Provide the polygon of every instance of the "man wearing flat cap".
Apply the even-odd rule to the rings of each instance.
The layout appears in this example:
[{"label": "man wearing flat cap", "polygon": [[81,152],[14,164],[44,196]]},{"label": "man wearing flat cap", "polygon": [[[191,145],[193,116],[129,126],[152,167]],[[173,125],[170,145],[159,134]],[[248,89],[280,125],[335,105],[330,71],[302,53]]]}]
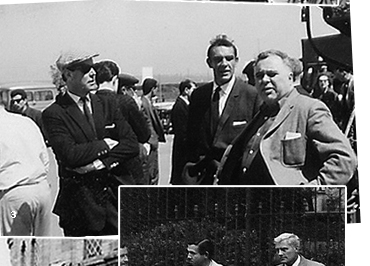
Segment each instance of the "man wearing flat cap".
[{"label": "man wearing flat cap", "polygon": [[66,236],[79,236],[114,235],[118,233],[117,197],[119,181],[114,177],[120,172],[120,167],[128,160],[139,154],[138,141],[131,128],[116,107],[115,101],[112,101],[108,98],[100,98],[89,91],[97,89],[96,74],[93,68],[93,58],[99,55],[73,51],[60,54],[56,64],[66,84],[67,89],[66,93],[57,97],[56,101],[43,112],[43,121],[59,166],[60,190],[55,204],[54,211],[60,218],[60,225],[63,229]]}]

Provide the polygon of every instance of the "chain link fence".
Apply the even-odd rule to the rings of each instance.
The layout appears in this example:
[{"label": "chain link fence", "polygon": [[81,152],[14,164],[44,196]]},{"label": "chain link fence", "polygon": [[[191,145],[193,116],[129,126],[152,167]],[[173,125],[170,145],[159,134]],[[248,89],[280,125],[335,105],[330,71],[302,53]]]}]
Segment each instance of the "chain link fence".
[{"label": "chain link fence", "polygon": [[129,265],[161,265],[166,266],[185,265],[187,245],[209,237],[215,244],[215,260],[227,266],[258,265],[274,265],[274,253],[273,238],[284,232],[296,233],[302,240],[302,254],[307,258],[321,262],[328,266],[333,265],[344,265],[344,251],[345,203],[346,197],[344,188],[295,188],[259,187],[253,188],[239,187],[121,187],[120,218],[120,235],[121,247],[128,246]]}]

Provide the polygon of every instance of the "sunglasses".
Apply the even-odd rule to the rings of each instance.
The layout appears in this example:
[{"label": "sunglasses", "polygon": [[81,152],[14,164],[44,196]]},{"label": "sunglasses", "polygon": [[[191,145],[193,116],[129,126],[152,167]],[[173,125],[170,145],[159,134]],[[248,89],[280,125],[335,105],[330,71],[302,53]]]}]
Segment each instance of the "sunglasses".
[{"label": "sunglasses", "polygon": [[13,104],[14,103],[18,103],[17,104],[24,100],[25,99],[21,98],[19,99],[15,99],[11,100]]},{"label": "sunglasses", "polygon": [[88,73],[93,67],[93,65],[87,64],[77,64],[79,65],[75,65],[73,66],[67,67],[68,70],[73,71],[79,70],[80,71],[84,74]]}]

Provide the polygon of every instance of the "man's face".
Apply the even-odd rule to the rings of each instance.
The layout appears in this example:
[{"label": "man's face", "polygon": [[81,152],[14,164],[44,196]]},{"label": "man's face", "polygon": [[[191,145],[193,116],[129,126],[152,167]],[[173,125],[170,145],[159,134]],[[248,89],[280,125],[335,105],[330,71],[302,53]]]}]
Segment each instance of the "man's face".
[{"label": "man's face", "polygon": [[235,52],[233,47],[221,46],[217,46],[212,48],[209,59],[207,57],[207,63],[209,67],[213,69],[214,79],[217,85],[222,85],[230,81],[234,74],[236,65],[239,59],[235,56]]},{"label": "man's face", "polygon": [[16,95],[12,97],[11,102],[11,110],[15,112],[21,113],[25,108],[26,106],[27,100],[22,97],[22,95],[18,94],[16,94]]},{"label": "man's face", "polygon": [[284,240],[279,243],[276,243],[275,246],[275,250],[280,260],[280,263],[284,264],[291,265],[295,262],[298,256],[298,252],[297,249],[288,244],[288,240]]},{"label": "man's face", "polygon": [[321,90],[324,90],[328,88],[329,86],[329,78],[327,76],[323,75],[321,76],[320,77],[318,81],[319,81],[319,86]]},{"label": "man's face", "polygon": [[96,71],[92,68],[94,60],[90,59],[75,65],[68,70],[69,72],[67,82],[69,90],[73,93],[80,96],[85,96],[89,92],[98,88],[96,81]]},{"label": "man's face", "polygon": [[193,83],[192,82],[190,87],[186,89],[186,94],[189,98],[191,96],[192,92],[196,89],[196,85]]},{"label": "man's face", "polygon": [[274,103],[281,99],[293,89],[293,75],[292,71],[284,62],[279,56],[271,55],[266,58],[259,61],[255,67],[254,74],[255,72],[255,77],[256,87],[263,101],[269,104]]},{"label": "man's face", "polygon": [[193,266],[202,266],[207,259],[206,255],[202,255],[199,253],[198,246],[194,244],[192,244],[188,246],[187,251],[188,255],[187,256],[187,264]]}]

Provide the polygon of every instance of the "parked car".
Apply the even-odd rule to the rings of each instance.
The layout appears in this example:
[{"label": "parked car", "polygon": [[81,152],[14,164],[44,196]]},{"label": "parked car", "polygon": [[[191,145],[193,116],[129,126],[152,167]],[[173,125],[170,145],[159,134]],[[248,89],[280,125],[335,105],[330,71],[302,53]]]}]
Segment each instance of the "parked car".
[{"label": "parked car", "polygon": [[7,109],[10,109],[11,99],[11,91],[18,89],[23,89],[26,93],[29,106],[42,111],[53,102],[54,102],[55,98],[58,93],[57,89],[55,87],[52,83],[42,82],[28,82],[26,83],[18,83],[0,84],[0,95],[3,100],[5,100]]},{"label": "parked car", "polygon": [[167,134],[171,134],[172,132],[172,124],[170,120],[170,115],[174,102],[162,102],[158,103],[154,103],[155,108],[157,109],[159,113],[159,117],[162,123],[163,128],[165,133]]}]

